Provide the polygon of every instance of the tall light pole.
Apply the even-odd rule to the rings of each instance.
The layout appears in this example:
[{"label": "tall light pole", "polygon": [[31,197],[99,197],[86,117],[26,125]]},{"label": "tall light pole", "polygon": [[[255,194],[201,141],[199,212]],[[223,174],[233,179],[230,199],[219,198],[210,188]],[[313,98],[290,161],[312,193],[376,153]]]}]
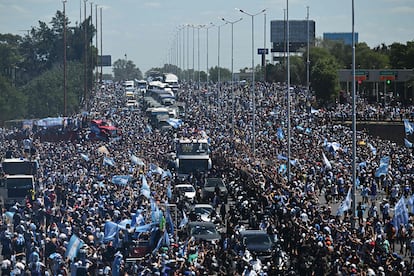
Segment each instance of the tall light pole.
[{"label": "tall light pole", "polygon": [[354,15],[354,0],[352,0],[352,134],[353,132],[352,139],[352,179],[353,183],[352,192],[352,217],[351,221],[352,223],[352,227],[355,228],[356,226],[355,214],[356,212],[356,93],[355,70],[355,37],[354,24],[355,20]]},{"label": "tall light pole", "polygon": [[86,11],[86,4],[87,0],[84,0],[84,103],[86,111],[87,109],[87,59],[88,61],[87,54],[87,30]]},{"label": "tall light pole", "polygon": [[264,13],[264,52],[263,57],[264,55],[263,67],[264,65],[263,72],[263,79],[265,83],[266,81],[266,49],[267,51],[266,46],[266,21],[267,23],[266,18],[266,13]]},{"label": "tall light pole", "polygon": [[103,39],[102,24],[102,7],[100,7],[100,46],[101,52],[100,50],[101,56],[101,62],[100,66],[101,65],[100,76],[100,80],[102,83],[103,79],[103,64],[102,60],[103,52],[103,42],[102,44]]},{"label": "tall light pole", "polygon": [[95,56],[96,68],[96,75],[95,80],[97,85],[99,82],[99,78],[98,61],[98,14],[97,9],[98,5],[96,3],[95,5],[95,23],[96,33],[95,40],[96,52]]},{"label": "tall light pole", "polygon": [[306,70],[307,68],[307,74],[306,78],[307,88],[308,94],[309,92],[310,85],[309,82],[310,77],[309,74],[309,68],[310,64],[309,55],[310,48],[309,27],[309,6],[307,6],[307,64]]},{"label": "tall light pole", "polygon": [[64,112],[63,114],[65,118],[67,115],[67,97],[66,92],[67,94],[67,87],[66,89],[67,84],[66,65],[66,15],[65,8],[67,0],[63,0],[63,17],[64,21],[63,32],[63,80],[64,100]]},{"label": "tall light pole", "polygon": [[288,153],[287,168],[288,180],[290,183],[291,175],[291,132],[290,111],[290,104],[291,106],[290,99],[291,95],[290,90],[290,48],[289,43],[290,45],[289,24],[289,9],[288,0],[286,0],[286,40],[287,62],[287,95],[287,135]]},{"label": "tall light pole", "polygon": [[235,112],[234,113],[235,106],[234,85],[234,38],[233,34],[234,24],[241,21],[244,18],[239,18],[238,20],[232,21],[227,20],[224,18],[222,18],[223,21],[229,24],[231,24],[231,81],[232,101],[232,121],[231,128],[232,126],[231,134],[233,138],[234,136],[234,130]]},{"label": "tall light pole", "polygon": [[198,43],[197,42],[198,46],[198,90],[200,90],[200,34],[199,36],[200,32],[200,29],[204,27],[204,25],[197,25],[197,33],[198,39],[197,37]]},{"label": "tall light pole", "polygon": [[216,102],[218,106],[218,104],[221,92],[221,82],[220,65],[220,49],[221,27],[227,24],[227,22],[221,25],[218,25],[218,63],[217,67],[218,71],[218,82],[217,84],[218,88]]},{"label": "tall light pole", "polygon": [[252,144],[253,156],[255,159],[256,153],[255,123],[256,109],[255,104],[255,78],[254,57],[254,18],[255,16],[265,12],[267,10],[265,9],[261,10],[261,11],[254,14],[252,14],[241,9],[235,9],[239,11],[242,13],[247,15],[251,17],[252,35],[252,53],[251,51],[252,57],[252,83],[251,88],[252,92],[251,93],[253,110],[252,119]]},{"label": "tall light pole", "polygon": [[209,38],[208,31],[210,28],[216,26],[211,22],[205,27],[206,29],[206,69],[207,91],[207,95],[209,91],[209,62],[208,64],[209,58]]}]

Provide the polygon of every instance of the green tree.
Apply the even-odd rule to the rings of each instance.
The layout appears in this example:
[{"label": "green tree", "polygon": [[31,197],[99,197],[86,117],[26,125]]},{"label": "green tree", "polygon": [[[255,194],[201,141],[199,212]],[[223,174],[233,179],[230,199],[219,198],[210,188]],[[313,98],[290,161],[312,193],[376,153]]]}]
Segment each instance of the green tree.
[{"label": "green tree", "polygon": [[311,75],[312,84],[312,88],[315,93],[317,100],[322,104],[327,104],[333,102],[338,95],[339,91],[338,82],[338,76],[337,72],[338,68],[338,64],[334,58],[330,57],[326,57],[324,58],[318,59],[312,68]]},{"label": "green tree", "polygon": [[135,64],[132,61],[123,59],[118,59],[118,60],[114,62],[113,66],[114,80],[117,81],[127,80],[138,79],[142,79],[142,74],[139,68],[137,68]]},{"label": "green tree", "polygon": [[25,107],[27,99],[23,94],[10,84],[10,82],[4,77],[0,75],[0,92],[1,90],[0,97],[0,124],[7,120],[24,118],[25,114]]},{"label": "green tree", "polygon": [[218,82],[219,69],[220,71],[220,81],[231,81],[231,72],[229,69],[220,67],[220,70],[219,67],[216,66],[209,69],[209,80],[214,82]]}]

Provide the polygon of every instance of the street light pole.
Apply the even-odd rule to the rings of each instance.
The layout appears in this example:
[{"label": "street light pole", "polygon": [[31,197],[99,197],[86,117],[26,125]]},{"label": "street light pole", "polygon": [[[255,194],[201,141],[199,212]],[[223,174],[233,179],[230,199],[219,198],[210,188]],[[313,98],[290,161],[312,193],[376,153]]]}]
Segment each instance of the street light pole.
[{"label": "street light pole", "polygon": [[309,55],[310,48],[309,35],[309,6],[307,6],[307,83],[307,90],[309,94],[310,83],[309,85],[309,81],[310,77],[309,74],[309,68],[310,64]]},{"label": "street light pole", "polygon": [[290,48],[289,43],[290,45],[289,24],[289,9],[288,0],[286,0],[286,37],[287,39],[286,44],[287,54],[287,137],[288,151],[287,170],[288,178],[288,182],[290,182],[291,176],[291,132],[290,111],[290,104],[291,106],[290,99],[291,95],[290,90]]},{"label": "street light pole", "polygon": [[206,27],[206,70],[207,78],[206,76],[207,82],[206,86],[207,90],[207,95],[209,91],[209,63],[208,65],[209,57],[209,38],[208,31],[210,28],[215,26],[211,21]]},{"label": "street light pole", "polygon": [[235,105],[234,86],[234,38],[233,34],[234,24],[241,21],[244,18],[239,18],[238,20],[232,21],[227,20],[224,18],[222,18],[222,20],[229,24],[231,24],[231,81],[232,101],[232,125],[231,123],[232,129],[231,134],[233,138],[234,136],[234,129],[235,113],[234,108],[235,110]]},{"label": "street light pole", "polygon": [[65,5],[67,1],[68,0],[63,0],[63,16],[64,20],[63,33],[63,72],[64,70],[63,79],[64,99],[64,112],[63,114],[65,118],[67,115],[67,97],[66,92],[67,94],[67,90],[66,85],[67,87],[66,70],[66,18]]},{"label": "street light pole", "polygon": [[84,0],[84,104],[86,111],[87,109],[87,59],[88,61],[87,54],[87,30],[86,11],[86,4],[87,0]]},{"label": "street light pole", "polygon": [[352,0],[352,134],[353,132],[352,139],[352,179],[353,183],[352,192],[352,215],[351,219],[352,227],[355,228],[356,226],[356,221],[355,217],[356,211],[356,93],[355,70],[355,37],[354,24],[355,20],[354,13],[354,0]]},{"label": "street light pole", "polygon": [[218,105],[219,100],[221,92],[221,84],[220,59],[220,43],[221,31],[221,27],[227,24],[228,23],[225,23],[221,25],[218,25],[218,63],[217,67],[218,71],[218,81],[217,86],[218,84],[218,89],[216,97],[216,104]]},{"label": "street light pole", "polygon": [[256,106],[255,101],[255,78],[254,57],[254,18],[255,16],[265,12],[267,10],[265,9],[261,10],[261,11],[254,14],[249,13],[243,10],[235,8],[242,13],[247,15],[251,17],[252,35],[252,83],[251,88],[252,92],[251,93],[253,110],[252,121],[252,144],[253,156],[255,159],[256,153],[256,149],[255,124]]}]

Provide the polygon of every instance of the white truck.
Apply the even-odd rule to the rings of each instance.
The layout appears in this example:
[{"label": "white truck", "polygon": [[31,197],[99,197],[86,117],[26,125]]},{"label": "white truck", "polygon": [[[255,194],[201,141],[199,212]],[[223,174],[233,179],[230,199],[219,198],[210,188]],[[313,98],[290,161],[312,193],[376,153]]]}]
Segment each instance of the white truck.
[{"label": "white truck", "polygon": [[35,161],[31,161],[26,159],[14,158],[4,159],[2,163],[2,168],[4,175],[0,181],[0,205],[5,207],[13,205],[16,203],[25,204],[26,200],[34,195],[35,189],[35,176],[37,172],[38,167],[38,163]]}]

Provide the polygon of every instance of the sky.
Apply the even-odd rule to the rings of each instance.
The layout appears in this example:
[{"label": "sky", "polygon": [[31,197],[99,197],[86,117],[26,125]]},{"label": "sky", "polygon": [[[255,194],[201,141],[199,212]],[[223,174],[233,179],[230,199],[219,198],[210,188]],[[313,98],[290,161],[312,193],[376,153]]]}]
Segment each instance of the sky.
[{"label": "sky", "polygon": [[[257,54],[257,48],[270,47],[270,20],[284,20],[284,10],[287,9],[290,20],[305,20],[307,16],[307,7],[309,7],[309,19],[316,21],[316,37],[322,37],[324,32],[352,32],[352,1],[332,0],[180,0],[90,0],[86,2],[86,15],[90,16],[92,1],[93,24],[95,24],[96,6],[98,11],[98,44],[100,50],[100,12],[102,8],[102,54],[112,56],[112,61],[128,58],[144,73],[154,67],[162,67],[166,62],[176,64],[185,69],[204,70],[219,65],[231,69],[231,53],[233,48],[234,72],[252,65],[252,17],[239,12],[236,8],[254,14],[266,9],[265,14],[260,14],[253,17],[254,41],[254,64],[260,64],[260,58]],[[414,40],[414,0],[354,0],[355,30],[359,35],[359,42],[366,42],[371,48],[384,43],[388,45],[394,42],[405,43]],[[49,24],[57,10],[63,10],[63,2],[59,0],[0,0],[0,33],[8,33],[25,35],[30,28],[39,26],[38,20]],[[66,14],[73,27],[84,18],[84,0],[66,0]],[[194,31],[194,46],[193,42],[193,28],[187,27],[181,28],[186,25],[207,25],[211,23],[215,26]],[[240,22],[233,24],[233,46],[232,48],[231,24],[223,25],[222,17],[231,22],[243,18]],[[103,73],[112,73],[111,67],[106,67]],[[187,45],[187,29],[189,34]]]}]

